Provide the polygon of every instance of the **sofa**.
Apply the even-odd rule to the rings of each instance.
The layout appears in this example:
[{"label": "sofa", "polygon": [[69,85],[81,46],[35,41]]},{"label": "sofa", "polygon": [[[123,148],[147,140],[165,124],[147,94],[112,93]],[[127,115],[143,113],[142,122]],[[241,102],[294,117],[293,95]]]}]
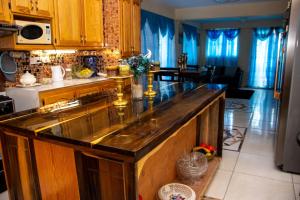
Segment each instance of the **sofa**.
[{"label": "sofa", "polygon": [[206,77],[204,81],[208,83],[225,84],[227,84],[229,89],[237,89],[241,87],[243,76],[243,72],[240,67],[235,67],[215,66],[208,66],[207,68],[207,72]]}]

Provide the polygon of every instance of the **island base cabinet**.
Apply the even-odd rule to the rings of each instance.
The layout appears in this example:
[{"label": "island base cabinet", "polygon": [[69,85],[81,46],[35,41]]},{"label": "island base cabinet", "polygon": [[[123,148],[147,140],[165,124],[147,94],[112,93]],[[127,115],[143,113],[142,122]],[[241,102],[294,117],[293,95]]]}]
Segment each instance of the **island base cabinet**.
[{"label": "island base cabinet", "polygon": [[39,182],[41,189],[41,196],[43,200],[49,200],[66,199],[79,200],[80,198],[78,186],[78,180],[76,170],[74,151],[73,149],[49,143],[39,141],[35,139],[34,143],[34,147],[36,156],[36,160],[37,170],[39,178]]},{"label": "island base cabinet", "polygon": [[216,157],[211,161],[209,161],[207,173],[202,177],[200,181],[195,183],[195,185],[189,185],[195,190],[198,200],[202,199],[206,189],[213,178],[219,165],[222,154],[223,130],[224,122],[223,122],[225,98],[224,94],[222,94],[199,112],[195,117],[191,119],[163,142],[137,162],[136,166],[137,172],[137,189],[142,198],[148,200],[156,200],[159,189],[164,185],[175,182],[183,182],[177,178],[176,162],[184,153],[188,153],[192,151],[193,147],[197,146],[202,143],[213,145],[217,149]]},{"label": "island base cabinet", "polygon": [[40,199],[39,187],[35,167],[34,153],[31,148],[32,144],[31,141],[24,137],[18,136],[8,133],[1,135],[1,146],[6,148],[2,148],[3,160],[4,168],[6,177],[6,181],[9,192],[10,199],[15,200]]},{"label": "island base cabinet", "polygon": [[77,170],[79,181],[80,195],[81,199],[98,200],[124,200],[135,199],[134,192],[130,191],[129,185],[134,185],[134,173],[129,173],[131,172],[130,167],[134,165],[124,163],[118,161],[110,160],[92,155],[87,155],[83,153],[78,152],[76,155]]}]

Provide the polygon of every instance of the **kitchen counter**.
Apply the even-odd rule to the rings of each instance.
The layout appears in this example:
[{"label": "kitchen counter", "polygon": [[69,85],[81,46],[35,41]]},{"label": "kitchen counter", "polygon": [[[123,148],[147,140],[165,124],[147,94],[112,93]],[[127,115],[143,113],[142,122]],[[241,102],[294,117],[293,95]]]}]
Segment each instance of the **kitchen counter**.
[{"label": "kitchen counter", "polygon": [[[155,82],[154,88],[158,91],[156,97],[152,99],[146,98],[142,101],[135,101],[131,99],[131,94],[124,94],[129,103],[126,107],[115,107],[112,103],[116,98],[115,94],[108,92],[81,98],[77,107],[49,113],[41,113],[38,109],[26,111],[8,116],[0,122],[0,133],[5,164],[7,171],[9,185],[19,185],[15,187],[9,187],[11,196],[15,197],[20,194],[19,190],[27,187],[31,189],[26,193],[31,195],[30,199],[42,199],[52,196],[63,195],[65,199],[98,199],[102,198],[107,200],[120,199],[137,199],[139,193],[145,199],[154,199],[158,189],[163,184],[175,181],[176,177],[176,161],[184,152],[188,152],[199,143],[205,143],[213,145],[217,148],[217,155],[222,156],[222,146],[225,86],[212,84],[202,85],[190,82],[179,83],[161,82]],[[219,162],[219,157],[209,164],[208,174],[196,191],[197,195],[201,196],[215,172]],[[29,180],[19,182],[18,178],[25,175]],[[12,156],[20,161],[14,163],[8,160]],[[28,186],[23,186],[30,182],[35,184]],[[63,182],[56,178],[63,176]],[[100,191],[90,193],[85,191]],[[18,151],[13,150],[17,145]]]},{"label": "kitchen counter", "polygon": [[[38,112],[30,114],[26,116],[14,119],[1,123],[2,126],[12,129],[15,129],[35,137],[62,141],[68,143],[77,144],[95,149],[106,150],[132,156],[136,159],[140,158],[171,133],[197,113],[211,101],[225,90],[223,85],[198,85],[195,83],[174,83],[172,84],[163,82],[159,84],[160,91],[151,103],[147,98],[143,101],[131,101],[126,108],[116,108],[111,104],[113,97],[108,95],[101,97],[94,102],[88,103],[77,108],[56,113],[43,114]],[[153,105],[152,111],[150,107],[150,103],[154,104]],[[89,102],[88,97],[85,101]]]},{"label": "kitchen counter", "polygon": [[6,91],[6,95],[14,99],[15,107],[16,112],[24,111],[25,110],[32,109],[40,107],[39,93],[42,92],[54,90],[71,87],[82,85],[86,85],[101,82],[102,82],[109,79],[101,77],[97,77],[95,78],[85,79],[81,79],[63,80],[65,81],[50,84],[37,86],[33,87],[29,87],[23,88],[19,87],[7,88]]}]

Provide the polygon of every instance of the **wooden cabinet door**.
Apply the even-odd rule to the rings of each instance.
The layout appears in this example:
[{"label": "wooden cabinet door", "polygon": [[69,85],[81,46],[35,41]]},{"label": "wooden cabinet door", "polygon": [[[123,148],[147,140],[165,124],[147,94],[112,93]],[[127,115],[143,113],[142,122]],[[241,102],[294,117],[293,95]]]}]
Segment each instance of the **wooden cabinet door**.
[{"label": "wooden cabinet door", "polygon": [[54,1],[55,7],[54,5],[55,15],[55,23],[56,35],[54,40],[54,44],[57,46],[63,46],[70,47],[74,46],[76,47],[81,46],[83,41],[82,24],[82,17],[81,19],[82,13],[82,1],[80,0],[67,0],[59,1],[61,0],[56,0]]},{"label": "wooden cabinet door", "polygon": [[30,14],[31,11],[34,11],[35,7],[34,2],[33,0],[11,0],[11,8],[12,12],[16,13],[25,14]]},{"label": "wooden cabinet door", "polygon": [[78,97],[81,97],[89,95],[95,94],[100,92],[100,90],[98,86],[93,86],[95,87],[83,87],[78,89],[76,93],[77,98]]},{"label": "wooden cabinet door", "polygon": [[10,15],[8,5],[8,0],[0,0],[0,21],[3,22],[10,22],[11,18],[10,20]]},{"label": "wooden cabinet door", "polygon": [[53,13],[53,1],[51,0],[35,0],[35,14],[39,16],[52,17]]},{"label": "wooden cabinet door", "polygon": [[132,43],[132,17],[131,4],[131,0],[121,0],[121,27],[121,50],[122,56],[130,56],[132,52],[133,48]]},{"label": "wooden cabinet door", "polygon": [[41,107],[42,106],[43,106],[55,103],[61,101],[65,101],[65,100],[69,101],[74,99],[75,97],[75,91],[73,90],[65,90],[65,92],[62,88],[62,90],[56,90],[52,92],[46,93],[44,93],[40,94]]},{"label": "wooden cabinet door", "polygon": [[134,54],[140,54],[141,50],[141,5],[140,0],[132,0],[132,29],[133,27],[132,34],[132,43],[134,51]]},{"label": "wooden cabinet door", "polygon": [[93,46],[98,47],[103,46],[103,15],[102,8],[103,8],[102,4],[102,0],[83,0],[84,6],[83,18],[84,32],[84,46]]}]

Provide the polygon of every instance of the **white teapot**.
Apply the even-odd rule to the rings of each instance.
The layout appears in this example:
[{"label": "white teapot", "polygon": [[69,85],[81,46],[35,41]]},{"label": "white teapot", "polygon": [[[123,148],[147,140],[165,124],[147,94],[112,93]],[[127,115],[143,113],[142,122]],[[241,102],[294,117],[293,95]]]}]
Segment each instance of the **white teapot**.
[{"label": "white teapot", "polygon": [[33,75],[27,71],[26,72],[26,73],[22,75],[20,79],[20,83],[23,85],[34,85],[36,83],[36,79],[34,75]]}]

